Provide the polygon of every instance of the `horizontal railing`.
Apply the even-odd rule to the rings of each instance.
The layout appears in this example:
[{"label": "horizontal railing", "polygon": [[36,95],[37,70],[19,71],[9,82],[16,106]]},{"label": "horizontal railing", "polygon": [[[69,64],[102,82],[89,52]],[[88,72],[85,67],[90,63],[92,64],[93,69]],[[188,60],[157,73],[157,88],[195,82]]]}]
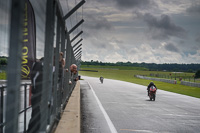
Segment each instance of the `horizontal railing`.
[{"label": "horizontal railing", "polygon": [[200,89],[200,83],[197,83],[185,81],[181,81],[181,85],[183,85],[195,87],[199,87]]},{"label": "horizontal railing", "polygon": [[[24,117],[23,121],[24,131],[26,131],[26,127],[27,123],[26,119],[27,117],[27,110],[31,109],[31,105],[27,106],[27,91],[31,90],[30,89],[30,87],[31,83],[23,83],[21,84],[20,93],[20,98],[21,100],[20,105],[19,118],[23,112],[24,113],[23,117]],[[6,87],[8,86],[4,85],[1,85],[0,88],[0,96],[1,94],[0,101],[0,108],[1,106],[0,111],[0,133],[3,133],[4,132],[4,128],[6,124],[5,119],[5,110],[6,106],[5,102],[5,98],[7,94],[6,93]],[[24,94],[22,97],[23,92]],[[29,91],[28,94],[30,93]],[[23,103],[21,102],[24,101]],[[11,104],[10,106],[12,106]],[[22,106],[23,104],[23,108]],[[28,98],[29,100],[29,97]]]},{"label": "horizontal railing", "polygon": [[159,81],[173,84],[176,84],[176,80],[165,79],[161,78],[155,78],[143,76],[139,75],[135,75],[135,77],[143,79],[151,80],[155,81]]},{"label": "horizontal railing", "polygon": [[[20,93],[20,110],[18,114],[19,114],[19,131],[17,132],[23,132],[25,133],[27,131],[29,122],[31,117],[31,112],[32,108],[31,103],[31,83],[23,83],[21,84]],[[48,116],[48,119],[50,119],[54,116],[55,116],[54,119],[50,120],[52,121],[49,126],[49,129],[52,129],[54,124],[59,120],[62,113],[62,109],[63,111],[64,109],[76,83],[75,81],[72,81],[72,83],[69,88],[70,89],[65,88],[61,89],[64,84],[62,83],[66,83],[67,85],[67,81],[66,80],[62,82],[61,81],[57,88],[57,93],[52,93],[52,96],[50,97],[54,97],[56,94],[56,99],[54,99],[53,103],[57,103],[56,106],[51,106],[49,110],[54,110],[56,111],[52,111]],[[4,127],[6,126],[5,115],[6,103],[5,105],[6,90],[7,85],[0,85],[0,127],[0,133],[4,133]],[[63,76],[63,80],[65,79]],[[13,105],[8,105],[11,106]]]}]

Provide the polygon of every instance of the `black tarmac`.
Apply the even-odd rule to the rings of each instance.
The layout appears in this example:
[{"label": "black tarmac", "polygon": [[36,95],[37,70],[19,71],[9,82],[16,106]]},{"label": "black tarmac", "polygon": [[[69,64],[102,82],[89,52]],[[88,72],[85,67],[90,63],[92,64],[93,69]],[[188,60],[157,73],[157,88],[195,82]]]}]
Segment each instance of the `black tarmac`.
[{"label": "black tarmac", "polygon": [[[82,133],[200,133],[200,99],[178,94],[160,90],[158,85],[156,101],[150,101],[148,97],[147,98],[146,86],[139,85],[131,83],[120,81],[115,80],[105,79],[103,84],[100,83],[99,78],[94,78],[83,76],[82,77],[84,80],[81,81],[81,98],[82,128],[81,126]],[[109,118],[111,122],[110,124],[107,117],[106,119],[106,114]],[[112,123],[113,125],[116,130],[113,130]],[[102,107],[105,112],[102,112]],[[99,100],[101,106],[97,101]]]}]

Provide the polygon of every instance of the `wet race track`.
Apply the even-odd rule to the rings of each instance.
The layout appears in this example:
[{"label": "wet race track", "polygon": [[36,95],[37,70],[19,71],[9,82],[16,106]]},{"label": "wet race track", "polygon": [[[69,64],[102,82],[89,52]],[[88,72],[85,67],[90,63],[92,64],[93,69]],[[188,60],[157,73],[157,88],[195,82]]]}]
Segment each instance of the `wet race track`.
[{"label": "wet race track", "polygon": [[100,83],[99,78],[94,78],[82,76],[83,80],[80,81],[81,85],[81,97],[82,129],[82,133],[200,133],[200,99],[178,94],[159,90],[159,85],[158,88],[156,101],[150,101],[148,97],[147,98],[146,86],[139,85],[131,83],[119,81],[115,80],[105,79],[103,84]]}]

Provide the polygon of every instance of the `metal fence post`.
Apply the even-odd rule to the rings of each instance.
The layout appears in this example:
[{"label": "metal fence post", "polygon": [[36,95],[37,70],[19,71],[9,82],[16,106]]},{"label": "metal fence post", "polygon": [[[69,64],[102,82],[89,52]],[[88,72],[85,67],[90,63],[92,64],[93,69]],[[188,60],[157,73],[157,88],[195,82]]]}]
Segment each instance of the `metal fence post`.
[{"label": "metal fence post", "polygon": [[[60,22],[61,28],[61,50],[63,53],[63,58],[65,55],[65,51],[66,53],[65,48],[66,48],[65,41],[65,23],[66,22],[62,21],[62,18]],[[64,75],[62,72],[61,77],[61,84],[60,92],[61,98],[60,105],[63,104],[64,91],[63,94],[61,91],[64,90],[63,86],[65,78],[64,79]]]},{"label": "metal fence post", "polygon": [[25,109],[24,114],[24,133],[26,130],[26,120],[27,116],[26,118],[27,112],[26,114],[27,109],[26,111],[27,101],[27,84],[25,84],[24,89],[24,111]]},{"label": "metal fence post", "polygon": [[55,107],[54,111],[56,116],[57,116],[58,112],[57,106],[58,108],[57,95],[57,88],[58,80],[59,64],[59,59],[60,43],[60,37],[61,39],[60,32],[60,27],[59,23],[60,19],[58,17],[57,19],[57,24],[56,39],[56,47],[54,55],[55,57],[55,66],[54,81],[54,88],[53,86],[54,90],[54,102],[55,100],[54,105],[54,109]]},{"label": "metal fence post", "polygon": [[61,31],[61,53],[62,51],[64,56],[65,54],[65,46],[66,48],[65,43],[65,26],[64,25],[66,24],[62,24],[65,22],[61,21],[60,22],[62,28]]},{"label": "metal fence post", "polygon": [[11,19],[10,32],[9,57],[7,69],[7,89],[6,108],[6,125],[5,132],[8,133],[16,133],[17,130],[18,132],[18,122],[19,100],[19,91],[20,87],[21,71],[21,65],[22,39],[23,21],[24,9],[24,5],[25,1],[23,0],[12,0],[11,9]]},{"label": "metal fence post", "polygon": [[67,38],[66,46],[67,44],[66,49],[66,67],[68,70],[68,72],[66,74],[66,99],[68,99],[69,95],[69,89],[70,85],[69,84],[70,70],[70,45],[71,45],[68,32],[66,28],[66,37],[67,35],[66,40]]},{"label": "metal fence post", "polygon": [[46,132],[47,128],[47,124],[50,122],[48,116],[50,110],[51,102],[52,86],[53,68],[53,52],[54,28],[55,10],[55,1],[53,0],[47,0],[46,7],[46,18],[45,37],[45,51],[44,56],[43,77],[43,81],[42,86],[43,86],[42,90],[41,105],[42,109],[41,110],[40,131],[45,132]]},{"label": "metal fence post", "polygon": [[4,101],[4,87],[2,87],[4,86],[0,87],[0,92],[1,96],[0,103],[0,124],[2,124],[0,127],[0,133],[3,133],[3,126],[4,128],[3,124],[4,110],[4,105],[3,107]]}]

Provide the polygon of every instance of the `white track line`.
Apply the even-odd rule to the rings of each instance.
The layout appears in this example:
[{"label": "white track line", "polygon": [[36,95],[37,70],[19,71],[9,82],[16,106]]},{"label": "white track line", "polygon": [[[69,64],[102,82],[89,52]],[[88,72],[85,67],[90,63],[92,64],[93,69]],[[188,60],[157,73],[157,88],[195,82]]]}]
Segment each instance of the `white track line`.
[{"label": "white track line", "polygon": [[111,133],[117,133],[117,131],[109,117],[102,105],[101,103],[96,95],[96,93],[94,91],[92,87],[89,83],[88,81],[88,84],[90,87],[92,91],[97,102],[99,106],[101,111],[102,111],[103,114],[110,129]]}]

